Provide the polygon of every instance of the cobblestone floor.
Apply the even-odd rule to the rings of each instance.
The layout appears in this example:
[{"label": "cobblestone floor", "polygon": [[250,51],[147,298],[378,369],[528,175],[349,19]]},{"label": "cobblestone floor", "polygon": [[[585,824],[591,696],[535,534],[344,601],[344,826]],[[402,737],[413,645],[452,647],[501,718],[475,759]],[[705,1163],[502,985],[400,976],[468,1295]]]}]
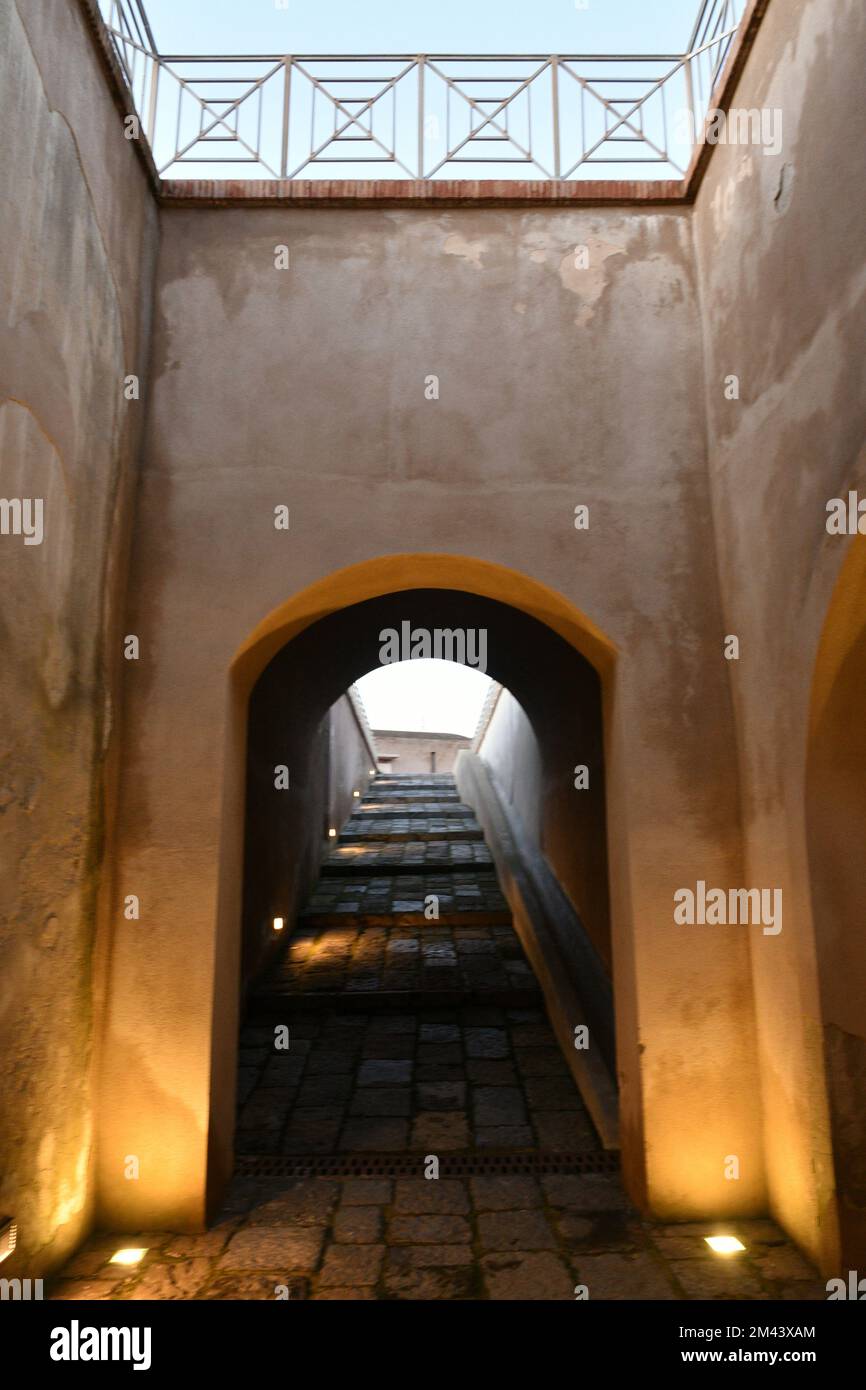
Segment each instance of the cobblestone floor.
[{"label": "cobblestone floor", "polygon": [[418,1151],[419,1156],[474,1149],[572,1151],[599,1148],[595,1133],[543,1011],[469,1007],[459,1011],[419,1011],[409,1015],[332,1013],[300,1022],[291,1032],[289,1051],[275,1054],[273,1026],[247,1027],[242,1034],[238,1152],[252,1154],[296,1154]]},{"label": "cobblestone floor", "polygon": [[[724,1232],[740,1235],[748,1253],[724,1260],[708,1254],[703,1239],[712,1225],[652,1225],[629,1210],[616,1179],[589,1175],[449,1178],[356,1178],[235,1179],[219,1220],[203,1235],[181,1235],[159,1232],[96,1237],[71,1261],[48,1294],[58,1299],[271,1299],[281,1297],[324,1299],[415,1299],[574,1300],[584,1286],[590,1299],[825,1299],[825,1286],[770,1221],[725,1223]],[[132,1272],[107,1262],[119,1246],[145,1246],[149,1254]]]},{"label": "cobblestone floor", "polygon": [[[239,1167],[217,1221],[202,1235],[152,1232],[95,1235],[48,1289],[55,1299],[531,1299],[825,1299],[825,1285],[771,1221],[667,1225],[645,1222],[630,1208],[618,1179],[603,1171],[607,1161],[549,1024],[492,870],[454,853],[481,834],[449,778],[380,778],[339,842],[280,965],[261,986],[241,1036],[236,1150]],[[415,875],[410,855],[442,844],[453,868]],[[710,1254],[703,1237],[714,1232],[739,1235],[746,1252],[726,1259]],[[141,1247],[148,1253],[132,1270],[109,1262],[119,1247]],[[383,843],[394,856],[389,874],[369,874],[369,858],[381,857]],[[371,853],[345,868],[350,835]],[[439,921],[423,917],[427,891],[440,898]],[[424,843],[405,834],[408,823],[429,825]],[[288,1026],[288,1050],[275,1047],[275,1028]],[[429,1156],[438,1157],[443,1175],[425,1177]],[[430,818],[444,803],[450,824]]]}]

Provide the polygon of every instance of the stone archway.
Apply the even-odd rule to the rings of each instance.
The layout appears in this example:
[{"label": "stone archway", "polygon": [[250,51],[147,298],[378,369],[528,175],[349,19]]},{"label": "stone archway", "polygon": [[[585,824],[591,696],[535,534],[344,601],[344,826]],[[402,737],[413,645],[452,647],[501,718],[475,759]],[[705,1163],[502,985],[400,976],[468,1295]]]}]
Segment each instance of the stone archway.
[{"label": "stone archway", "polygon": [[[243,877],[243,833],[247,738],[247,711],[251,692],[268,664],[295,641],[345,611],[356,611],[378,598],[423,590],[492,601],[527,618],[583,657],[600,676],[603,700],[608,700],[614,669],[614,647],[589,620],[565,598],[527,576],[500,566],[455,555],[388,556],[341,571],[300,593],[267,617],[238,652],[231,674],[231,716],[227,759],[220,875],[219,937],[224,946],[223,967],[217,983],[217,998],[222,997],[225,1006],[214,1011],[212,1098],[219,1110],[213,1111],[209,1149],[209,1207],[213,1204],[227,1177],[231,1153],[225,1097],[233,1088],[235,1037],[219,1025],[234,1008],[230,996],[237,991],[239,922],[241,918],[241,884]],[[327,698],[335,698],[346,684],[365,670],[363,663],[357,670],[348,667]]]},{"label": "stone archway", "polygon": [[[760,1116],[754,1105],[756,1068],[747,940],[684,930],[673,919],[673,892],[680,884],[734,874],[739,833],[717,722],[726,718],[725,694],[715,678],[671,699],[670,682],[682,669],[651,629],[630,628],[628,651],[612,640],[568,597],[512,567],[459,555],[415,553],[369,558],[313,580],[253,624],[259,577],[221,593],[211,622],[201,623],[199,610],[175,604],[129,709],[113,893],[139,892],[147,914],[145,927],[111,926],[97,1137],[99,1220],[118,1230],[201,1228],[218,1199],[232,1168],[240,960],[247,710],[251,689],[274,655],[320,621],[360,603],[411,589],[454,590],[505,605],[557,636],[593,667],[601,683],[620,1134],[625,1182],[634,1202],[665,1220],[757,1214],[766,1208]],[[683,749],[699,738],[714,774],[696,782]],[[724,1155],[740,1154],[744,1176],[738,1184],[724,1180]],[[123,1162],[130,1153],[140,1160],[140,1181],[126,1181]],[[276,572],[268,573],[266,589],[279,590]],[[715,987],[705,999],[700,987],[709,976]]]},{"label": "stone archway", "polygon": [[811,894],[817,958],[842,1268],[862,1268],[866,1257],[866,1025],[862,1011],[866,992],[866,879],[862,870],[866,842],[866,723],[862,697],[866,687],[866,539],[858,536],[852,542],[835,587],[821,635],[813,680],[806,776],[806,811]]}]

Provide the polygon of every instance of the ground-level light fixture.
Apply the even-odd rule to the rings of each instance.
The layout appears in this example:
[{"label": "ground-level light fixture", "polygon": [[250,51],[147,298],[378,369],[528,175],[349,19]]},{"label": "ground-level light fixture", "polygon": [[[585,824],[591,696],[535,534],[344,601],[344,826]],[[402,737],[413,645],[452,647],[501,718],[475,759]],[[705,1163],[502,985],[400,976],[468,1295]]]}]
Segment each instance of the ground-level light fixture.
[{"label": "ground-level light fixture", "polygon": [[375,773],[375,769],[369,769],[369,775],[374,777]]},{"label": "ground-level light fixture", "polygon": [[138,1264],[148,1252],[148,1248],[120,1248],[111,1258],[109,1263],[127,1266],[132,1266]]},{"label": "ground-level light fixture", "polygon": [[353,797],[355,798],[359,798],[360,796],[360,791],[358,790],[354,790],[353,793]]},{"label": "ground-level light fixture", "polygon": [[715,1235],[703,1237],[706,1243],[714,1253],[721,1255],[730,1255],[744,1251],[746,1247],[737,1237],[730,1235]]},{"label": "ground-level light fixture", "polygon": [[334,838],[337,836],[337,832],[335,828],[331,827],[328,832],[329,838]]},{"label": "ground-level light fixture", "polygon": [[282,931],[284,927],[284,917],[273,917],[273,929],[276,933]]},{"label": "ground-level light fixture", "polygon": [[0,1216],[0,1263],[14,1252],[17,1242],[17,1224],[12,1217]]}]

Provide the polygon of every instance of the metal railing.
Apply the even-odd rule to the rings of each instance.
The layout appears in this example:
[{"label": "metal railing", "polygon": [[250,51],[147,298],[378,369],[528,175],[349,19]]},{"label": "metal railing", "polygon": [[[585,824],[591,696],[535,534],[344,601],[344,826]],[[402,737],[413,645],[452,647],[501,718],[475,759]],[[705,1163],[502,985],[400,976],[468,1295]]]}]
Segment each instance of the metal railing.
[{"label": "metal railing", "polygon": [[701,134],[718,78],[740,23],[746,0],[702,0],[686,53],[635,55],[179,55],[158,53],[142,0],[100,0],[104,21],[160,175],[175,178],[214,177],[210,165],[223,165],[225,178],[357,177],[361,165],[369,176],[417,179],[515,177],[514,166],[523,166],[523,177],[562,180],[605,177],[682,177]]}]

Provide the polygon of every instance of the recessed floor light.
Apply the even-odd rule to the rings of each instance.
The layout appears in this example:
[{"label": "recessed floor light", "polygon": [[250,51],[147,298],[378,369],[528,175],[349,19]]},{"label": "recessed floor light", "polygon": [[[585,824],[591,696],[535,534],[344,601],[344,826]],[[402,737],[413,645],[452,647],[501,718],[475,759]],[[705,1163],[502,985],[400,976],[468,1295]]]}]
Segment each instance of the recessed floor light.
[{"label": "recessed floor light", "polygon": [[734,1236],[728,1235],[705,1236],[705,1241],[713,1252],[722,1255],[734,1254],[745,1250],[745,1245]]},{"label": "recessed floor light", "polygon": [[0,1216],[0,1263],[14,1252],[17,1242],[17,1224],[13,1217]]},{"label": "recessed floor light", "polygon": [[138,1264],[148,1252],[147,1248],[122,1248],[113,1255],[109,1263],[127,1266]]}]

